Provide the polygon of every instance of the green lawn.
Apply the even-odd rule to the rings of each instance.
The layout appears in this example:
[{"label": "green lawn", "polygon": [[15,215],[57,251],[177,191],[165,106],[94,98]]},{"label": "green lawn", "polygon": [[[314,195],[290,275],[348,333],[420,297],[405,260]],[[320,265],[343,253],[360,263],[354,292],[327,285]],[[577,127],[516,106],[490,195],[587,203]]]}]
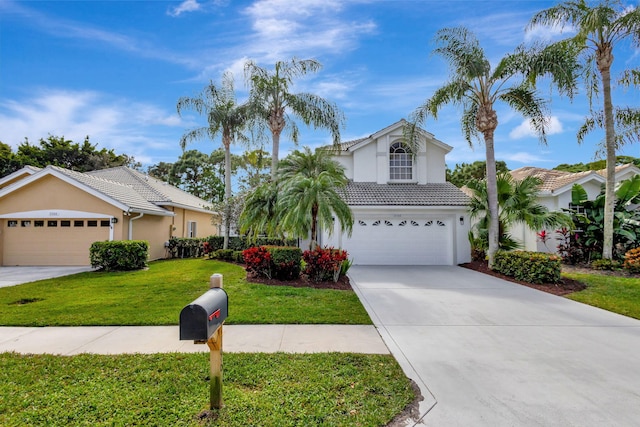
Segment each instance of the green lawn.
[{"label": "green lawn", "polygon": [[[208,354],[169,354],[105,356],[84,354],[72,357],[3,353],[0,359],[0,426],[44,425],[49,426],[85,425],[100,426],[148,425],[167,426],[328,426],[383,426],[415,399],[410,384],[393,357],[381,355],[330,354],[224,354],[223,408],[209,412]],[[199,415],[209,413],[210,417],[200,420]]]},{"label": "green lawn", "polygon": [[607,276],[594,274],[584,274],[564,273],[563,276],[585,283],[588,288],[582,291],[570,294],[567,297],[573,300],[627,316],[640,319],[640,278]]},{"label": "green lawn", "polygon": [[154,325],[177,325],[181,309],[209,289],[209,277],[216,272],[224,275],[224,286],[229,298],[229,315],[226,324],[372,324],[370,319],[354,292],[253,284],[246,281],[244,269],[234,264],[202,259],[186,259],[151,262],[147,271],[109,273],[101,272],[90,272],[0,289],[0,326]]}]

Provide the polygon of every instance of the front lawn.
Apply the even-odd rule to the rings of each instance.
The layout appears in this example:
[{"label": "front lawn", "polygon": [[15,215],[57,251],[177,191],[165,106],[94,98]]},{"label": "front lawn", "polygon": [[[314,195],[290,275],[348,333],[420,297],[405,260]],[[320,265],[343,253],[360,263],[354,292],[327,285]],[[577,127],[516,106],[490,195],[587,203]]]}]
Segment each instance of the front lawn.
[{"label": "front lawn", "polygon": [[151,262],[148,270],[111,273],[103,272],[89,272],[0,289],[0,326],[78,326],[101,325],[177,325],[181,309],[209,289],[209,277],[216,272],[224,276],[224,286],[229,298],[229,316],[226,324],[371,324],[371,320],[353,291],[347,291],[262,285],[246,282],[244,269],[234,264],[202,259],[185,259]]},{"label": "front lawn", "polygon": [[570,299],[620,314],[638,319],[640,319],[640,279],[633,277],[623,277],[593,274],[563,273],[563,276],[585,283],[587,287],[585,290],[567,295]]},{"label": "front lawn", "polygon": [[384,426],[405,408],[415,397],[409,381],[393,358],[387,355],[325,354],[225,354],[223,395],[224,407],[218,410],[209,411],[208,353],[105,356],[85,354],[71,357],[44,355],[21,355],[5,353],[0,356],[0,426],[40,425],[55,426],[81,425],[236,426]]}]

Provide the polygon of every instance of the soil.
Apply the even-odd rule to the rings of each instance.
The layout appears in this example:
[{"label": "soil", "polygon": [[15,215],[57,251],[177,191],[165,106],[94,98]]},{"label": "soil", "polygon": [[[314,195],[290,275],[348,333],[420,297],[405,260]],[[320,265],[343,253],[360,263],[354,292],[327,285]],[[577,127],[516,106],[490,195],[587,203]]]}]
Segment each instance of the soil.
[{"label": "soil", "polygon": [[260,277],[247,276],[247,281],[254,283],[258,283],[273,286],[309,287],[319,289],[350,290],[352,290],[348,276],[341,276],[337,282],[330,281],[324,282],[314,282],[302,274],[298,279],[285,281],[273,279],[259,278]]}]

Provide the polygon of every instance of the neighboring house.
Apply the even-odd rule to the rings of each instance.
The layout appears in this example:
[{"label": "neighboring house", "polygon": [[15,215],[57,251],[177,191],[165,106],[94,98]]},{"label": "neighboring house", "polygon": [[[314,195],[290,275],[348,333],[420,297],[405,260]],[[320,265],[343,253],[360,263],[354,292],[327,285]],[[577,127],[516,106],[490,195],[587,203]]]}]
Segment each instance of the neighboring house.
[{"label": "neighboring house", "polygon": [[[561,211],[565,209],[579,209],[579,206],[572,206],[571,190],[574,184],[580,184],[586,191],[590,200],[595,199],[601,191],[602,187],[605,183],[606,170],[588,171],[575,173],[532,167],[524,167],[510,172],[515,180],[521,180],[528,176],[538,177],[542,182],[539,195],[539,203],[545,206],[551,211]],[[518,226],[509,232],[514,238],[522,242],[525,250],[545,252],[556,252],[558,243],[554,230],[546,230],[552,238],[545,244],[538,240],[536,233],[541,230],[532,231],[523,226]],[[616,167],[616,184],[639,174],[640,170],[632,164],[626,164]]]},{"label": "neighboring house", "polygon": [[214,214],[209,203],[166,183],[129,168],[121,167],[82,173],[52,166],[42,169],[27,167],[0,179],[0,265],[6,266],[21,265],[89,265],[89,247],[94,241],[117,240],[148,240],[150,245],[149,251],[150,259],[166,258],[165,242],[172,237],[202,237],[217,234],[219,220],[213,222]]},{"label": "neighboring house", "polygon": [[420,130],[422,142],[419,152],[413,155],[403,141],[403,127],[406,122],[401,120],[367,137],[342,143],[335,151],[334,159],[344,166],[349,182],[343,194],[354,215],[353,233],[350,237],[337,231],[330,237],[325,229],[321,234],[318,244],[346,249],[355,265],[454,265],[470,261],[470,247],[468,239],[469,221],[467,210],[469,198],[452,184],[445,181],[445,155],[453,149],[424,130]]}]

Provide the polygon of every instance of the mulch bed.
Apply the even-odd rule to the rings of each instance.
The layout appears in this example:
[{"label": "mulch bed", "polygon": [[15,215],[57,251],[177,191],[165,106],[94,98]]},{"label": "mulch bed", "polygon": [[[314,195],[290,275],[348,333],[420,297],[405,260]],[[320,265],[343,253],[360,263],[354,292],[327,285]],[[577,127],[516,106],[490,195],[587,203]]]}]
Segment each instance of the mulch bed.
[{"label": "mulch bed", "polygon": [[273,286],[309,287],[319,289],[350,290],[352,290],[349,279],[346,275],[339,278],[338,282],[329,281],[325,282],[315,282],[309,279],[306,276],[302,275],[298,279],[294,280],[286,281],[247,276],[247,281],[254,283],[258,283]]},{"label": "mulch bed", "polygon": [[[501,274],[489,269],[486,262],[478,261],[472,261],[472,262],[459,265],[462,267],[470,269],[515,283],[559,296],[563,296],[571,293],[580,291],[585,289],[587,287],[582,283],[572,279],[562,278],[561,282],[556,284],[552,283],[538,284],[534,284],[517,280],[512,277]],[[563,271],[566,269],[563,265]]]}]

